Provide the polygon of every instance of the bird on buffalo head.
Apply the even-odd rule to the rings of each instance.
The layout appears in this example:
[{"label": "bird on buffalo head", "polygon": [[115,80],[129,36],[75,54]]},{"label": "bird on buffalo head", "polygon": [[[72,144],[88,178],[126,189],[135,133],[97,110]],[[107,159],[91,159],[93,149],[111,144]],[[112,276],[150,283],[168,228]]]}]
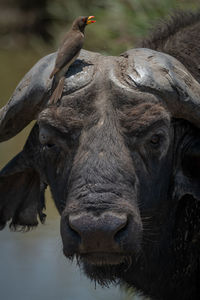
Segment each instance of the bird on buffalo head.
[{"label": "bird on buffalo head", "polygon": [[50,75],[50,79],[54,77],[53,85],[56,87],[50,99],[49,103],[56,103],[61,97],[64,85],[64,81],[65,75],[70,65],[75,61],[78,56],[83,45],[84,39],[84,32],[86,25],[97,22],[93,20],[94,16],[86,16],[82,17],[80,16],[74,20],[70,29],[65,36],[61,45],[58,50],[54,68]]}]

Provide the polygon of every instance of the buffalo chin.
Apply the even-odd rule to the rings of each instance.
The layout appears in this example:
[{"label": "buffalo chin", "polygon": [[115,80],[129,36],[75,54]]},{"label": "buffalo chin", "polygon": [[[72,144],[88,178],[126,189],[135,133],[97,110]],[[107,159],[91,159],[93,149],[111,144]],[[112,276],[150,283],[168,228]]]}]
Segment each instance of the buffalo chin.
[{"label": "buffalo chin", "polygon": [[[127,271],[131,265],[132,261],[130,257],[121,256],[120,258],[119,255],[112,255],[112,256],[107,254],[107,257],[103,255],[98,255],[96,259],[92,257],[83,258],[82,261],[83,262],[82,267],[84,272],[88,278],[104,287],[108,287],[111,284],[118,284],[120,281],[121,274]],[[98,259],[99,256],[99,261]]]},{"label": "buffalo chin", "polygon": [[78,266],[84,271],[86,276],[96,283],[101,284],[99,285],[107,287],[111,284],[117,284],[120,280],[121,274],[126,272],[130,268],[132,264],[132,260],[131,256],[116,253],[85,253],[83,254],[76,254],[72,256],[68,256],[69,259],[76,257]]}]

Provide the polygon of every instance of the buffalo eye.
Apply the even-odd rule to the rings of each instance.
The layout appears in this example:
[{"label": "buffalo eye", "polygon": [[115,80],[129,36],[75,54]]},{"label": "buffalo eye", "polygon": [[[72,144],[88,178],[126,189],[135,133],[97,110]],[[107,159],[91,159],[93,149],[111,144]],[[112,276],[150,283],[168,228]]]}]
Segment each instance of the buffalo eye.
[{"label": "buffalo eye", "polygon": [[52,147],[56,145],[52,143],[48,143],[44,145],[46,146],[45,147],[48,149],[52,148]]},{"label": "buffalo eye", "polygon": [[160,145],[161,138],[160,135],[156,134],[155,134],[151,137],[150,141],[151,145],[155,147]]}]

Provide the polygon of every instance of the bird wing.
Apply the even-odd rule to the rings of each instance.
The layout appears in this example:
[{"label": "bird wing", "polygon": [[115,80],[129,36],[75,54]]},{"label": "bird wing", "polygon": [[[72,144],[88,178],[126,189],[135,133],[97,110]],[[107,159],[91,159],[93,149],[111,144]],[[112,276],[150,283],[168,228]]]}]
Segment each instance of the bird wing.
[{"label": "bird wing", "polygon": [[84,36],[83,35],[81,32],[74,32],[70,31],[72,32],[68,32],[64,39],[62,44],[58,51],[57,57],[56,59],[55,66],[50,76],[51,79],[59,70],[60,70],[65,66],[70,63],[70,62],[78,53],[81,49],[83,45]]}]

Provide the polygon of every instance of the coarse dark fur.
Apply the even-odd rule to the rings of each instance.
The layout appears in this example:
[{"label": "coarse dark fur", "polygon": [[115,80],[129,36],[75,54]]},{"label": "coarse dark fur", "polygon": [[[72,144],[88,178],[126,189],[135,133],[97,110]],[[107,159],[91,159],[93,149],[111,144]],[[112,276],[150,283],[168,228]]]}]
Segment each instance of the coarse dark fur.
[{"label": "coarse dark fur", "polygon": [[200,35],[199,31],[200,21],[200,11],[198,12],[177,12],[172,15],[166,20],[158,22],[154,30],[150,33],[149,37],[143,40],[138,43],[138,47],[150,48],[151,49],[169,54],[176,58],[186,66],[186,67],[199,82],[200,80],[200,76],[199,51]]},{"label": "coarse dark fur", "polygon": [[[182,89],[177,87],[172,93],[172,82],[169,95],[163,95],[161,90],[157,96],[151,91],[156,90],[157,84],[146,86],[140,86],[138,71],[134,68],[132,76],[126,76],[126,68],[128,53],[120,58],[116,82],[123,78],[119,85],[121,90],[116,91],[112,72],[112,84],[106,79],[109,73],[107,67],[111,58],[101,58],[100,73],[96,70],[94,76],[95,86],[88,84],[80,98],[78,89],[69,93],[70,78],[67,78],[66,91],[59,105],[43,107],[23,149],[0,173],[0,224],[2,229],[11,220],[10,227],[15,230],[38,225],[38,216],[43,223],[45,216],[43,212],[45,207],[44,198],[45,187],[49,185],[57,208],[61,216],[61,234],[63,242],[63,252],[68,259],[76,258],[79,265],[90,279],[104,286],[114,283],[134,287],[143,294],[157,300],[200,300],[200,187],[199,183],[200,171],[200,128],[195,122],[194,111],[199,109],[198,102],[192,105],[192,109],[184,109],[191,100],[187,97],[189,88],[195,86],[193,94],[197,93],[196,81],[191,78],[188,69],[196,80],[200,80],[199,70],[200,14],[180,13],[170,19],[139,45],[172,55],[184,64],[186,69],[172,60],[175,65],[170,66],[170,71],[175,70],[180,77],[184,74]],[[153,56],[159,59],[154,52],[149,52],[149,67]],[[157,74],[168,74],[167,69],[160,66],[162,72]],[[170,106],[166,106],[167,97],[171,98]],[[134,88],[130,79],[134,78]],[[129,94],[132,87],[134,94]],[[181,103],[176,103],[177,97]]]}]

